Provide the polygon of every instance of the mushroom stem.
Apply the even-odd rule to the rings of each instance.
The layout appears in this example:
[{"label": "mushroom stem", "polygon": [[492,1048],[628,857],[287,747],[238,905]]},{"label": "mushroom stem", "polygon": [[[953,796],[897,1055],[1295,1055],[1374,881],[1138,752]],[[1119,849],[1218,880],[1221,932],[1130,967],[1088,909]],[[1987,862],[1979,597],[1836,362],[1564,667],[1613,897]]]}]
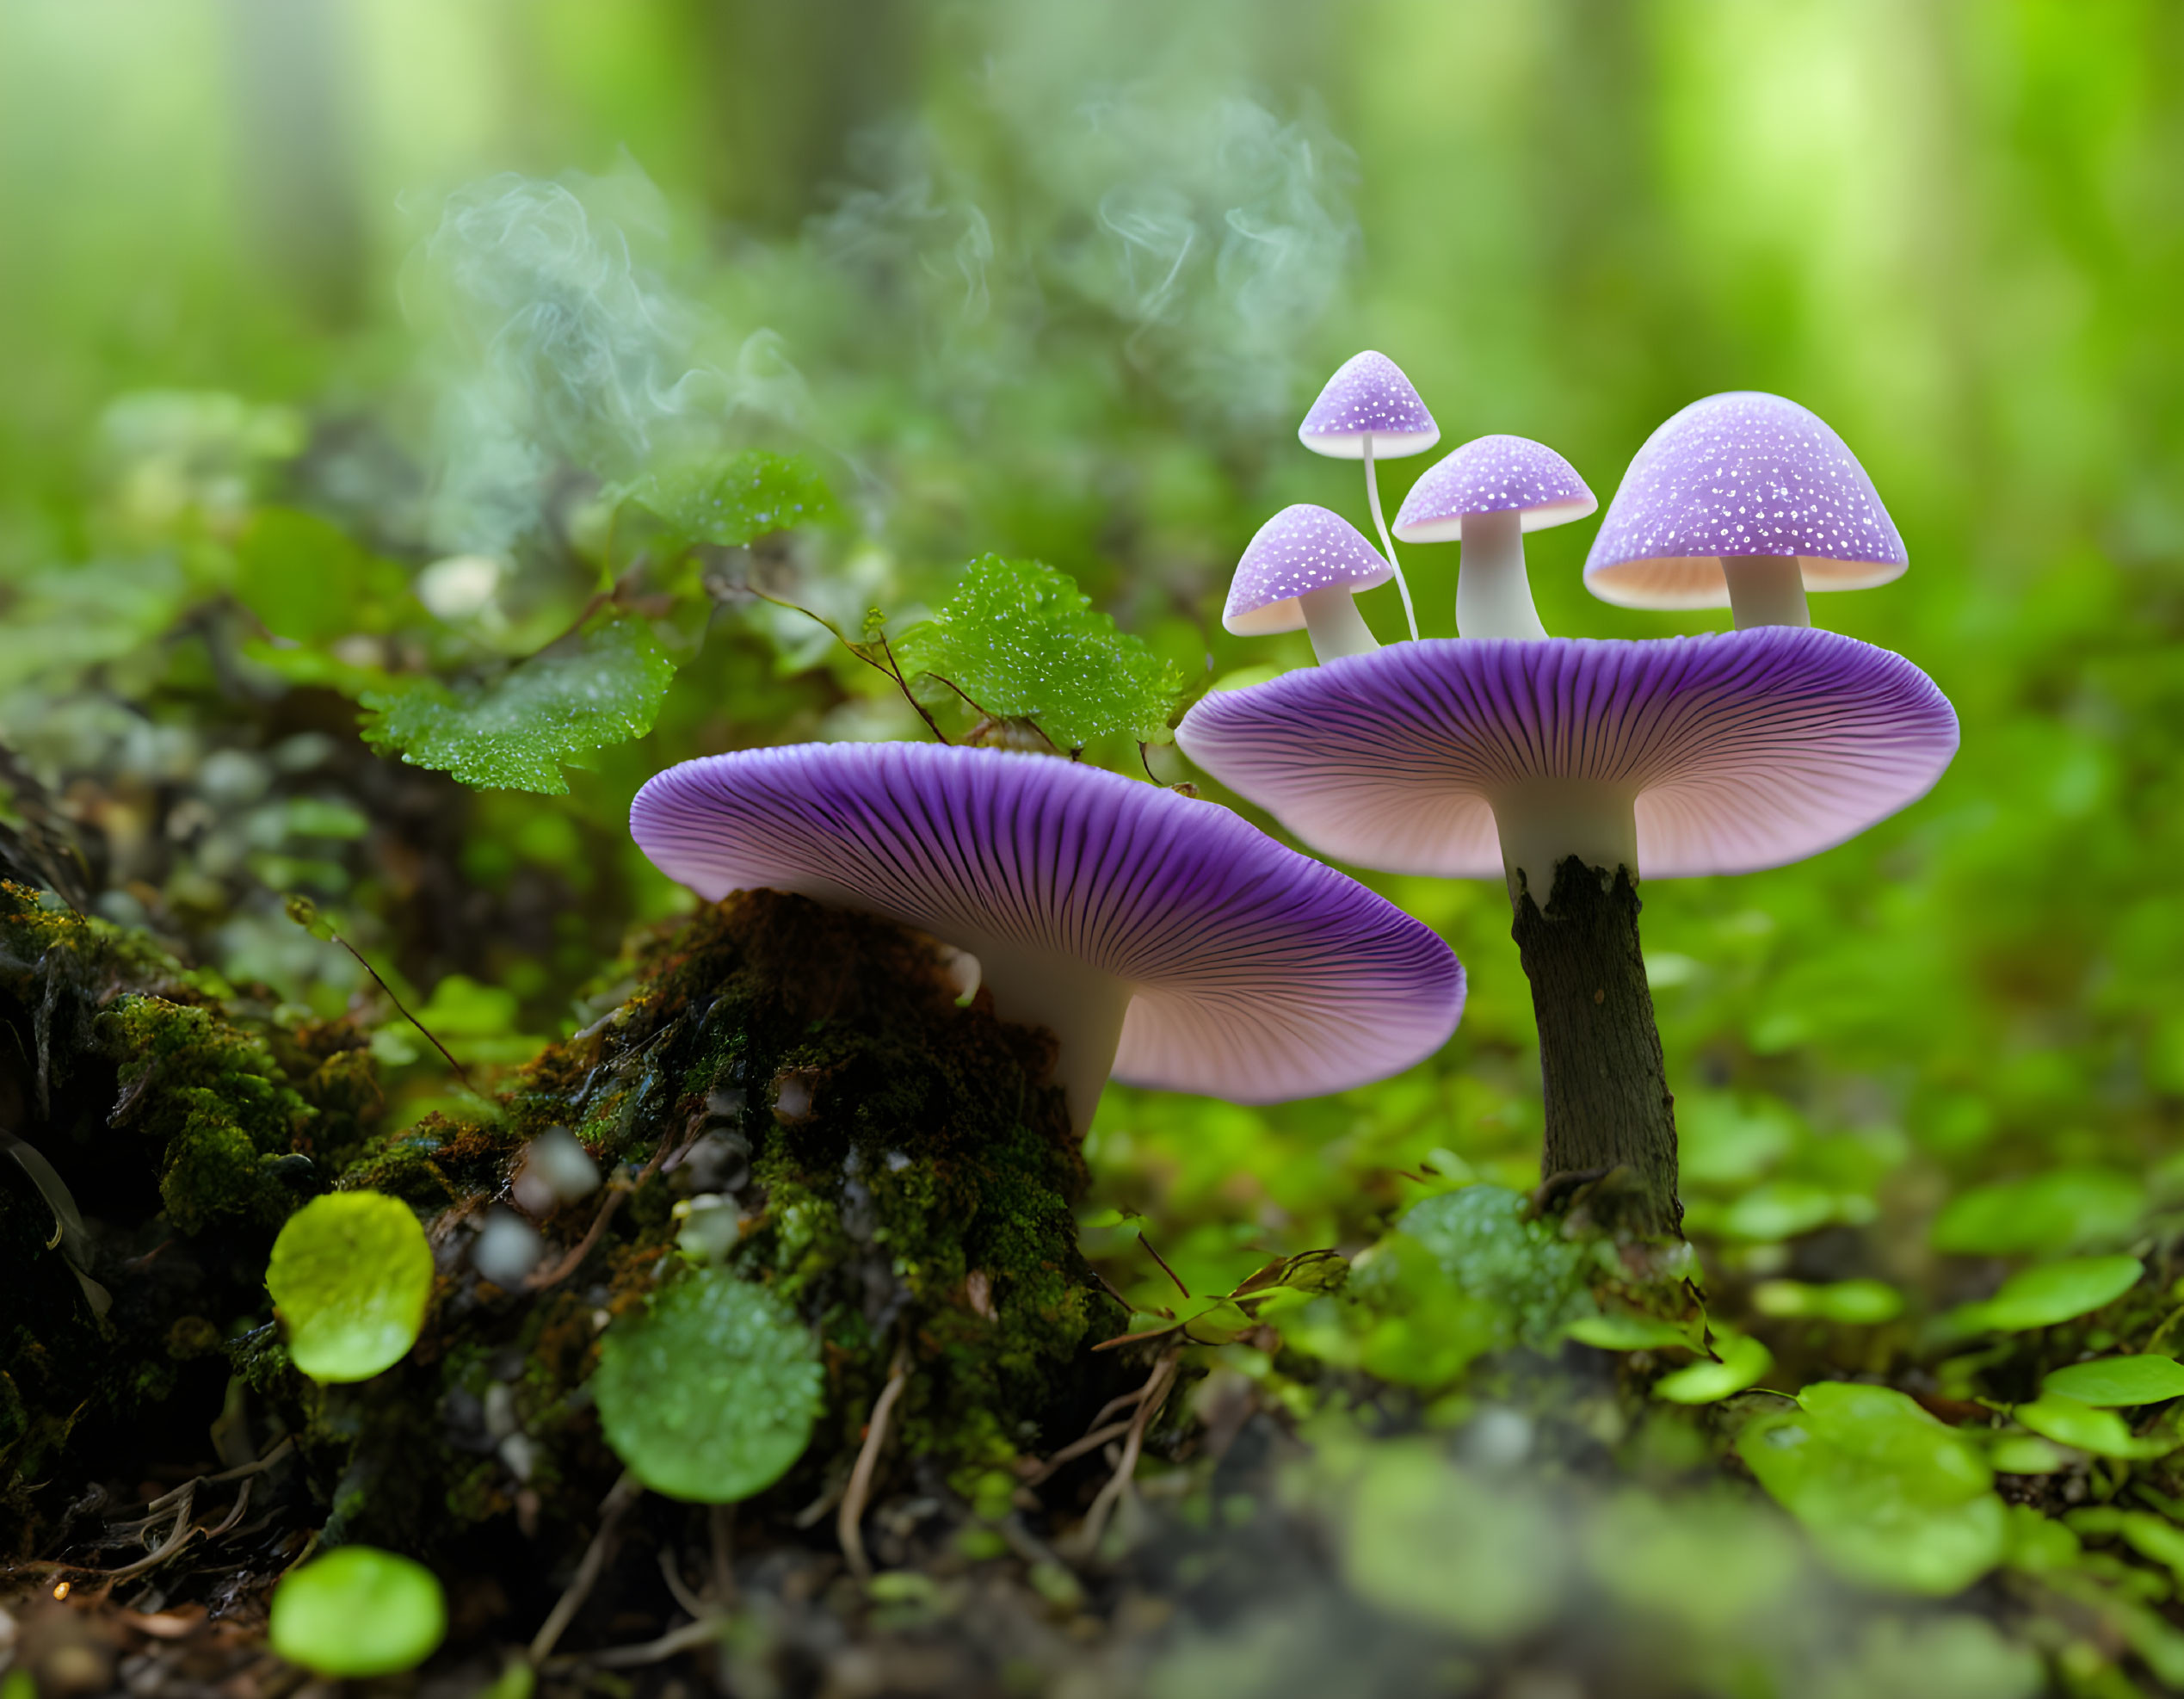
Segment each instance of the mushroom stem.
[{"label": "mushroom stem", "polygon": [[1352,587],[1338,584],[1305,593],[1299,599],[1317,659],[1321,664],[1343,657],[1373,652],[1380,646],[1357,610]]},{"label": "mushroom stem", "polygon": [[1492,800],[1514,912],[1513,933],[1533,993],[1539,1041],[1545,1123],[1541,1173],[1547,1186],[1566,1186],[1618,1171],[1624,1219],[1641,1232],[1675,1233],[1681,1221],[1673,1107],[1639,941],[1634,795],[1595,781],[1544,777],[1498,794]]},{"label": "mushroom stem", "polygon": [[1087,1130],[1114,1065],[1132,991],[1129,984],[1052,952],[1031,950],[994,941],[982,941],[971,947],[979,963],[982,985],[991,992],[996,1016],[1015,1024],[1047,1029],[1057,1041],[1057,1055],[1050,1078],[1065,1091],[1073,1131],[1081,1138]]},{"label": "mushroom stem", "polygon": [[1513,932],[1532,990],[1539,1039],[1545,1126],[1542,1160],[1543,1188],[1563,1193],[1595,1180],[1622,1222],[1644,1233],[1678,1233],[1682,1211],[1677,1195],[1677,1144],[1673,1107],[1639,941],[1638,918],[1641,907],[1629,866],[1609,871],[1572,855],[1560,862],[1544,910],[1527,888],[1515,897]]},{"label": "mushroom stem", "polygon": [[1540,639],[1548,636],[1533,602],[1524,556],[1521,511],[1504,510],[1463,515],[1460,520],[1461,552],[1456,602],[1456,620],[1459,636],[1468,639],[1507,638]]},{"label": "mushroom stem", "polygon": [[1378,489],[1372,433],[1366,432],[1361,438],[1361,454],[1367,490],[1369,508],[1400,594],[1410,639],[1417,641],[1419,633],[1410,593],[1396,554],[1392,538],[1384,515]]},{"label": "mushroom stem", "polygon": [[1769,626],[1809,627],[1811,624],[1800,559],[1794,556],[1722,556],[1736,630]]}]

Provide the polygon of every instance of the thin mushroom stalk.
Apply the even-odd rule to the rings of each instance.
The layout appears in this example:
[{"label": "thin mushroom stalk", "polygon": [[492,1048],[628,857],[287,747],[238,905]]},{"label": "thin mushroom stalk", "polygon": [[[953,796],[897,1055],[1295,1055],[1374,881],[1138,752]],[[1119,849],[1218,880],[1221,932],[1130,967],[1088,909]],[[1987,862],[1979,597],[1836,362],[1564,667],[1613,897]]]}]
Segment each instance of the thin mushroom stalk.
[{"label": "thin mushroom stalk", "polygon": [[1810,627],[1811,621],[1801,565],[1797,557],[1771,556],[1724,556],[1720,559],[1736,629],[1740,631],[1768,626]]},{"label": "thin mushroom stalk", "polygon": [[1393,534],[1408,543],[1461,542],[1455,610],[1458,631],[1464,639],[1508,639],[1536,641],[1548,638],[1529,589],[1523,532],[1569,522],[1593,512],[1597,501],[1572,466],[1556,452],[1535,441],[1503,434],[1479,437],[1463,444],[1432,467],[1411,488],[1397,518]]},{"label": "thin mushroom stalk", "polygon": [[1396,554],[1393,540],[1385,519],[1377,485],[1373,432],[1363,434],[1361,454],[1367,491],[1369,509],[1383,547],[1385,557],[1392,574],[1403,603],[1410,640],[1418,640],[1420,635],[1410,594]]}]

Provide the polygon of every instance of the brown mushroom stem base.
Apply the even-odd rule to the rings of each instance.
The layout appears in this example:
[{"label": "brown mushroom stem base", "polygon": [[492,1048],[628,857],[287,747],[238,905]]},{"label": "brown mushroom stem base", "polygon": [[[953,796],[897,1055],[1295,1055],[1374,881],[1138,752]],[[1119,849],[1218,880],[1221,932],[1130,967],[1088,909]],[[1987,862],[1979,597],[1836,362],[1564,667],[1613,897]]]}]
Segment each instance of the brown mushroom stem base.
[{"label": "brown mushroom stem base", "polygon": [[1532,990],[1540,1041],[1545,1120],[1543,1177],[1549,1189],[1562,1190],[1624,1171],[1615,1184],[1619,1219],[1643,1232],[1678,1233],[1681,1213],[1677,1195],[1677,1145],[1673,1108],[1639,942],[1638,919],[1641,905],[1627,868],[1609,873],[1572,856],[1558,863],[1551,897],[1544,911],[1522,885],[1515,894],[1513,932]]}]

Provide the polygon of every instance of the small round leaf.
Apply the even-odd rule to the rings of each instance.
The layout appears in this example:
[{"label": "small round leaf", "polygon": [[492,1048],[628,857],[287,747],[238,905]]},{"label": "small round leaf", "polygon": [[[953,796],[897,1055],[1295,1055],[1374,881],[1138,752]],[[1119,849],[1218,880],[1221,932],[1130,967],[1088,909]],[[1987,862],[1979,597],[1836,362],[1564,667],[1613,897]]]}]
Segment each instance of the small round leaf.
[{"label": "small round leaf", "polygon": [[286,1576],[274,1595],[268,1630],[272,1646],[281,1657],[324,1677],[368,1677],[404,1672],[418,1665],[441,1644],[447,1629],[443,1590],[431,1571],[406,1558],[367,1546],[348,1546],[305,1565]]},{"label": "small round leaf", "polygon": [[1766,1346],[1755,1338],[1743,1337],[1724,1342],[1720,1361],[1701,1361],[1663,1376],[1652,1386],[1654,1395],[1675,1402],[1694,1405],[1716,1401],[1752,1387],[1772,1366],[1773,1359]]},{"label": "small round leaf", "polygon": [[301,1372],[324,1383],[368,1380],[398,1361],[418,1338],[430,1295],[434,1273],[432,1252],[411,1209],[398,1199],[367,1191],[332,1193],[315,1199],[290,1218],[275,1241],[265,1282],[287,1329],[291,1357]]},{"label": "small round leaf", "polygon": [[693,1274],[654,1294],[643,1313],[617,1322],[602,1341],[600,1368],[592,1384],[607,1438],[619,1456],[648,1487],[673,1498],[700,1503],[729,1503],[751,1496],[777,1480],[804,1451],[820,1403],[821,1374],[811,1335],[787,1307],[764,1288],[717,1269]]},{"label": "small round leaf", "polygon": [[2076,1364],[2049,1373],[2042,1381],[2043,1391],[2095,1406],[2137,1406],[2184,1396],[2184,1366],[2169,1356],[2139,1355],[2103,1358]]}]

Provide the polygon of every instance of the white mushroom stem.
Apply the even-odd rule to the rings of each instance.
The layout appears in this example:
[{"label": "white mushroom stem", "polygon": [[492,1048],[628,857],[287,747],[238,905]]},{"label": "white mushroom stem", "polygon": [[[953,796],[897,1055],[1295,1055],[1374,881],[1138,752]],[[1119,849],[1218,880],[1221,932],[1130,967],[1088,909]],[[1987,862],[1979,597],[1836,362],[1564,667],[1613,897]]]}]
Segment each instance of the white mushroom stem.
[{"label": "white mushroom stem", "polygon": [[1371,514],[1383,544],[1383,553],[1393,573],[1403,604],[1410,639],[1416,641],[1420,637],[1410,590],[1395,553],[1393,541],[1384,515],[1377,485],[1372,432],[1362,435],[1362,457]]},{"label": "white mushroom stem", "polygon": [[1073,1131],[1081,1138],[1089,1127],[1114,1064],[1132,992],[1129,984],[1056,952],[1027,949],[996,940],[966,941],[978,961],[982,985],[991,992],[997,1017],[1017,1025],[1046,1028],[1057,1041],[1058,1054],[1051,1078],[1065,1090]]},{"label": "white mushroom stem", "polygon": [[1534,607],[1525,563],[1520,511],[1465,514],[1460,520],[1461,555],[1456,602],[1456,621],[1459,636],[1468,639],[1503,638],[1542,639],[1548,636]]},{"label": "white mushroom stem", "polygon": [[1494,794],[1491,802],[1504,861],[1505,877],[1513,903],[1526,891],[1544,908],[1552,893],[1555,868],[1572,855],[1612,874],[1619,868],[1627,868],[1634,884],[1638,875],[1634,813],[1635,791],[1590,779],[1544,777],[1525,780]]},{"label": "white mushroom stem", "polygon": [[1794,556],[1722,556],[1736,630],[1769,626],[1809,627],[1811,624],[1800,561]]},{"label": "white mushroom stem", "polygon": [[1351,588],[1336,584],[1305,593],[1299,600],[1317,658],[1322,664],[1343,657],[1373,652],[1380,646],[1359,613]]}]

